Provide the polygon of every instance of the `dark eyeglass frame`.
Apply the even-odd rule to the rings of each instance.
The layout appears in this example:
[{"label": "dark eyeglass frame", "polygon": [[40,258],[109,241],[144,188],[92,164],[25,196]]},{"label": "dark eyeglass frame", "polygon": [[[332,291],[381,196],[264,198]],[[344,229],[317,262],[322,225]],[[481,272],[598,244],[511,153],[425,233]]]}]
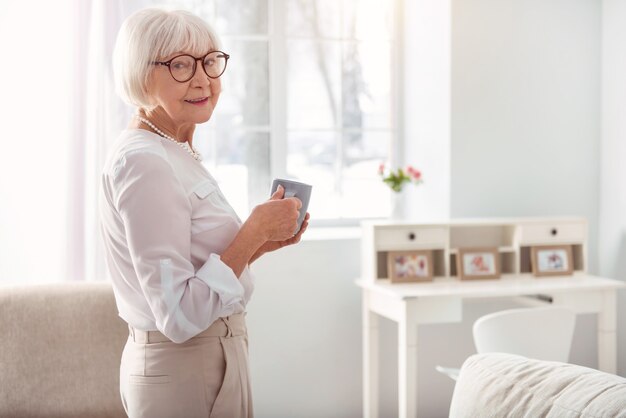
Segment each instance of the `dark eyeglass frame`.
[{"label": "dark eyeglass frame", "polygon": [[[154,65],[160,65],[167,66],[172,77],[176,82],[184,83],[190,80],[194,77],[197,70],[197,61],[201,61],[203,63],[207,56],[217,53],[222,54],[217,56],[220,58],[224,57],[225,61],[224,68],[220,74],[216,76],[212,76],[208,74],[204,65],[204,64],[201,65],[202,69],[209,78],[214,79],[218,78],[225,72],[230,55],[222,51],[217,50],[215,51],[211,51],[201,57],[195,57],[189,54],[181,54],[174,57],[167,61],[155,61],[151,63]],[[171,64],[174,60],[183,56],[187,56],[193,58],[193,69],[191,75],[188,79],[181,81],[175,78],[172,72]]]}]

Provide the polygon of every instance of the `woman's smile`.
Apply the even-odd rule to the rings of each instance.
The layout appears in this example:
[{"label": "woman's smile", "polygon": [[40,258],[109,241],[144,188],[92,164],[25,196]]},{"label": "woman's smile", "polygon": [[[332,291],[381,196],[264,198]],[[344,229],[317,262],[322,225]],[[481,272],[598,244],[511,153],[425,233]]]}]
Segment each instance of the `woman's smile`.
[{"label": "woman's smile", "polygon": [[193,105],[200,106],[206,105],[208,103],[209,97],[200,97],[202,98],[193,99],[189,99],[185,100],[185,102]]}]

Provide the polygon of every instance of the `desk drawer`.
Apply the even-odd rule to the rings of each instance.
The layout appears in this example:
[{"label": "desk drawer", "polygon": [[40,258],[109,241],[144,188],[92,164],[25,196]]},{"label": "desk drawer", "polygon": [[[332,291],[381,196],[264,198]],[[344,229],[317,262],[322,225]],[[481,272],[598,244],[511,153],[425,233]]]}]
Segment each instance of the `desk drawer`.
[{"label": "desk drawer", "polygon": [[557,224],[543,224],[521,225],[519,228],[519,240],[520,244],[534,244],[567,243],[573,243],[584,242],[586,238],[586,227],[584,223],[567,223]]},{"label": "desk drawer", "polygon": [[378,230],[376,236],[376,248],[379,250],[397,250],[426,248],[441,248],[445,247],[448,240],[448,229],[436,227],[428,228],[420,227],[414,228],[396,228],[392,229]]}]

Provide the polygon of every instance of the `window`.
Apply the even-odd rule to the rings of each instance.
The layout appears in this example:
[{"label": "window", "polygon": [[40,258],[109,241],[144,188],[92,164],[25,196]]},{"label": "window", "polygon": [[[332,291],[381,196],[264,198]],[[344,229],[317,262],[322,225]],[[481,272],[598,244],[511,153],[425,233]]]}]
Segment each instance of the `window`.
[{"label": "window", "polygon": [[393,68],[392,64],[396,43],[394,39],[394,0],[216,0],[212,1],[170,0],[169,5],[192,10],[213,23],[223,42],[223,49],[232,56],[223,79],[224,90],[211,122],[197,128],[196,134],[203,137],[197,142],[208,169],[214,174],[235,210],[243,216],[255,205],[268,198],[272,177],[285,177],[313,184],[315,192],[309,209],[316,220],[354,219],[386,216],[389,211],[389,192],[378,178],[377,170],[380,163],[389,159],[396,132],[392,109],[395,98]]}]

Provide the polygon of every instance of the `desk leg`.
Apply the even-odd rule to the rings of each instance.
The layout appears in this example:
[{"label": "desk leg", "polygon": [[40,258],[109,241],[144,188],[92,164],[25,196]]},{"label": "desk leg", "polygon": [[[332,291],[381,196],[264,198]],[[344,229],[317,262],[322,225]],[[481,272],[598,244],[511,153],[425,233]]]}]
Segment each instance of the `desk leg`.
[{"label": "desk leg", "polygon": [[603,291],[603,300],[601,310],[598,314],[598,324],[597,328],[598,336],[598,368],[602,371],[615,374],[617,369],[616,360],[617,356],[616,347],[617,342],[616,335],[616,291]]},{"label": "desk leg", "polygon": [[364,290],[362,294],[362,324],[363,346],[363,414],[364,418],[377,418],[379,409],[379,394],[378,390],[379,374],[379,319],[376,313],[370,311],[369,304],[369,292]]},{"label": "desk leg", "polygon": [[413,418],[417,417],[417,378],[418,374],[417,359],[417,324],[406,317],[402,320],[398,322],[398,373],[399,383],[398,387],[399,393],[399,418]]}]

